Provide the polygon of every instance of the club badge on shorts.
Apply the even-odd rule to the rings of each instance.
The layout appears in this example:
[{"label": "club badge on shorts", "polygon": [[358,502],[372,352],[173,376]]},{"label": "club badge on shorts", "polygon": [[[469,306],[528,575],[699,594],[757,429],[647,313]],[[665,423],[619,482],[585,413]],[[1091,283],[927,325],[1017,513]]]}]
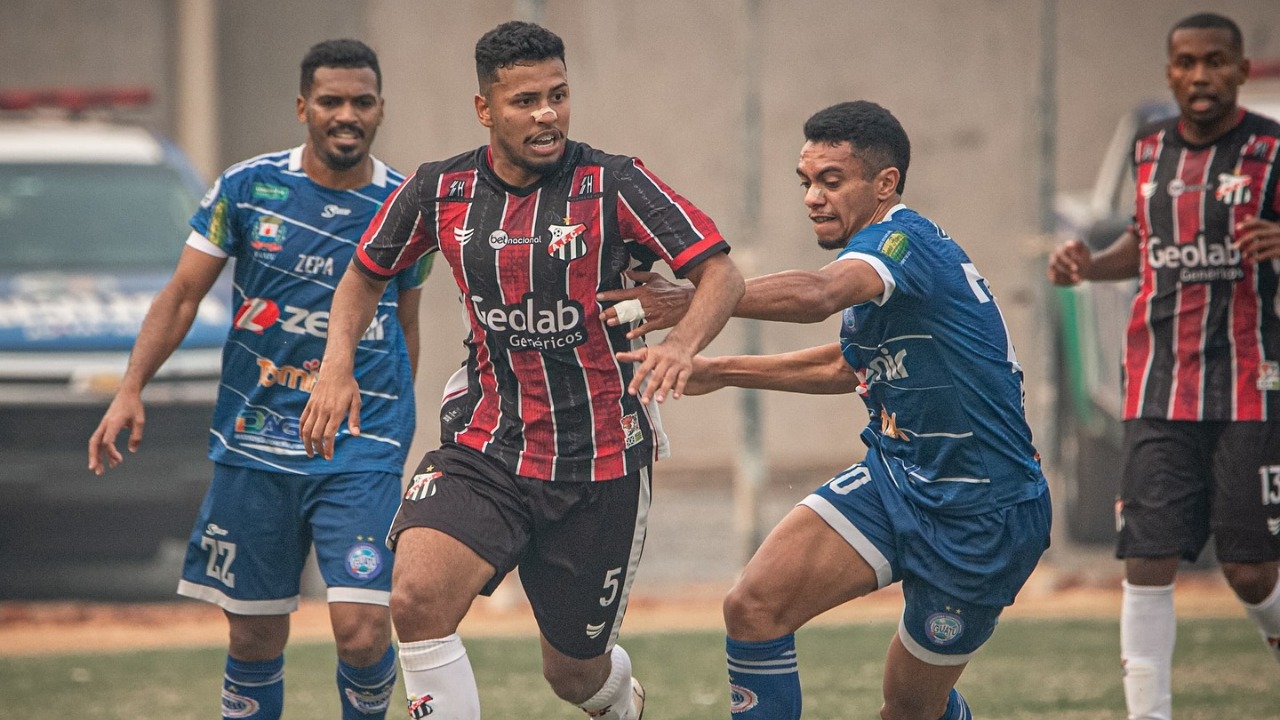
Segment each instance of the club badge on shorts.
[{"label": "club badge on shorts", "polygon": [[367,580],[378,576],[382,570],[383,564],[381,556],[376,548],[368,542],[359,542],[349,548],[346,555],[346,566],[349,574],[358,579]]}]

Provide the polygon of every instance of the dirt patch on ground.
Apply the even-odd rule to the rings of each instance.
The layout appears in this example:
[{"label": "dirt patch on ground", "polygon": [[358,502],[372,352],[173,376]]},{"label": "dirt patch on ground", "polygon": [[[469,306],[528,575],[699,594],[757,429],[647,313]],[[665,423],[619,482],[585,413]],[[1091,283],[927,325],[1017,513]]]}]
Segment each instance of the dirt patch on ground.
[{"label": "dirt patch on ground", "polygon": [[[220,609],[202,602],[183,601],[170,603],[110,604],[80,602],[0,603],[0,655],[20,655],[111,651],[182,646],[220,646],[226,643],[226,625]],[[1014,606],[1004,613],[1006,618],[1067,617],[1118,618],[1120,603],[1119,577],[1100,577],[1043,567],[1033,575]],[[654,594],[637,593],[631,601],[623,631],[628,633],[721,628],[720,601],[726,587],[691,585]],[[536,631],[532,615],[518,589],[505,583],[494,598],[479,598],[459,631],[465,636],[504,635],[533,635]],[[1240,605],[1217,573],[1182,573],[1175,596],[1179,617],[1243,617]],[[901,611],[901,592],[894,586],[847,604],[820,617],[815,622],[838,623],[896,619]],[[293,616],[291,637],[295,640],[317,640],[331,637],[325,602],[308,599]]]}]

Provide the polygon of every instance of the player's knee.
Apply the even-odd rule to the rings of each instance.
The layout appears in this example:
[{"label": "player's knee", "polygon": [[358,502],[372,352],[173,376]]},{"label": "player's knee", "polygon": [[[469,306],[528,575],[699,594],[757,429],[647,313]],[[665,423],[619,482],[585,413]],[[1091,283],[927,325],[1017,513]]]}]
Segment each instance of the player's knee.
[{"label": "player's knee", "polygon": [[1275,588],[1277,580],[1275,565],[1244,563],[1229,563],[1223,562],[1221,568],[1228,583],[1238,597],[1246,603],[1256,604],[1265,600]]},{"label": "player's knee", "polygon": [[229,654],[238,660],[249,662],[260,662],[277,658],[282,654],[288,638],[289,630],[289,616],[245,616],[228,613],[229,631]]},{"label": "player's knee", "polygon": [[608,677],[608,667],[607,663],[598,668],[592,666],[589,661],[573,661],[565,658],[566,662],[547,662],[544,656],[543,671],[544,679],[560,699],[575,704],[580,704],[593,696]]},{"label": "player's knee", "polygon": [[356,667],[367,667],[377,662],[385,653],[391,642],[390,626],[384,609],[376,606],[370,606],[375,612],[366,613],[359,617],[353,617],[341,622],[335,620],[333,627],[338,656],[345,662]]},{"label": "player's knee", "polygon": [[784,626],[778,609],[768,602],[763,595],[750,586],[739,582],[734,585],[726,595],[722,607],[727,633],[731,638],[747,641],[768,640],[785,634],[790,631]]},{"label": "player's knee", "polygon": [[458,624],[469,606],[469,602],[463,602],[439,583],[419,580],[411,577],[397,577],[393,585],[390,601],[391,618],[397,633],[401,639],[418,640],[442,638],[456,632]]}]

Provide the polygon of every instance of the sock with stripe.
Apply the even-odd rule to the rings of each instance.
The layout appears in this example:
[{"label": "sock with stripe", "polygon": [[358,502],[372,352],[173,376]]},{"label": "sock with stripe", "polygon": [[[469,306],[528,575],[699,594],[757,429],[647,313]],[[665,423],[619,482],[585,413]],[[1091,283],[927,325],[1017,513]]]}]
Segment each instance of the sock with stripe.
[{"label": "sock with stripe", "polygon": [[396,655],[393,646],[389,646],[383,656],[375,664],[365,667],[355,667],[339,659],[336,674],[342,709],[342,720],[384,720],[396,679]]},{"label": "sock with stripe", "polygon": [[1273,657],[1280,663],[1280,580],[1267,598],[1255,605],[1244,603],[1247,615],[1253,620],[1258,627]]},{"label": "sock with stripe", "polygon": [[638,715],[638,709],[634,707],[632,685],[632,665],[629,656],[621,646],[615,645],[611,652],[611,672],[600,689],[593,697],[584,702],[579,706],[591,718],[600,718],[604,720],[635,720]]},{"label": "sock with stripe", "polygon": [[739,720],[796,720],[800,718],[802,703],[794,634],[789,634],[773,640],[758,642],[739,641],[726,637],[726,646],[732,716]]},{"label": "sock with stripe", "polygon": [[949,695],[947,708],[944,713],[938,720],[973,720],[973,716],[966,702],[957,689],[952,688]]},{"label": "sock with stripe", "polygon": [[283,671],[284,659],[283,654],[272,660],[257,662],[237,661],[228,654],[226,662],[221,700],[223,718],[250,718],[254,720],[280,720],[284,699]]}]

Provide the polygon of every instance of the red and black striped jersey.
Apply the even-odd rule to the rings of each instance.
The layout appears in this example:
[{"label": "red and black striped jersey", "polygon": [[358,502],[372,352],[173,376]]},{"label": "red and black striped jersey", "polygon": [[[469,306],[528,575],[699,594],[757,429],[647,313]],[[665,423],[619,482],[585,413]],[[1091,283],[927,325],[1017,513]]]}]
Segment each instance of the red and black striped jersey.
[{"label": "red and black striped jersey", "polygon": [[680,278],[706,258],[729,249],[711,219],[645,168],[638,159],[604,153],[581,143],[569,142],[558,168],[527,188],[508,187],[492,170],[488,146],[443,161],[424,164],[392,196],[364,234],[353,264],[375,278],[388,279],[426,253],[439,252],[448,261],[468,314],[466,378],[447,394],[441,413],[442,442],[456,442],[496,458],[517,475],[547,480],[600,481],[625,476],[665,455],[666,445],[655,403],[646,406],[625,392],[635,367],[618,362],[614,353],[632,348],[627,326],[607,327],[595,294],[632,285],[624,271],[662,259]]},{"label": "red and black striped jersey", "polygon": [[1140,130],[1134,145],[1136,206],[1133,229],[1141,242],[1140,285],[1134,300],[1125,343],[1124,417],[1180,420],[1250,421],[1280,418],[1280,324],[1277,290],[1280,261],[1248,262],[1233,245],[1236,224],[1254,216],[1273,221],[1280,217],[1280,200],[1277,196],[1277,154],[1280,149],[1280,123],[1242,110],[1238,124],[1219,140],[1204,146],[1189,145],[1179,133],[1177,117]]}]

